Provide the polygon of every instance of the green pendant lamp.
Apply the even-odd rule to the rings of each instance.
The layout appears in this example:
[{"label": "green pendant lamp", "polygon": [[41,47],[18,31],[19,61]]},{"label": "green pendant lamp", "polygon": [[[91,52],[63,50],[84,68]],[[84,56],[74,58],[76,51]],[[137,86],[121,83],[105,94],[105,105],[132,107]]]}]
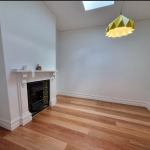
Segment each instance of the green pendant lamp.
[{"label": "green pendant lamp", "polygon": [[[134,29],[134,21],[131,20],[122,15],[122,8],[121,9],[120,16],[114,20],[114,21],[110,23],[106,29],[106,36],[115,38],[116,37],[127,36],[127,35],[132,33]],[[122,7],[123,7],[124,0],[122,3]]]}]

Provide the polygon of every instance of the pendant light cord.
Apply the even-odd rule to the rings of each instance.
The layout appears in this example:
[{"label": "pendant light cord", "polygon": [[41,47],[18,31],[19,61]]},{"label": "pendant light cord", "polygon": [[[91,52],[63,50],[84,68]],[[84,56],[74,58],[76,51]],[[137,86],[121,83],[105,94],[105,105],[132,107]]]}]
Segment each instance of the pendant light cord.
[{"label": "pendant light cord", "polygon": [[122,15],[122,11],[124,0],[122,3],[121,12],[120,10],[120,15]]}]

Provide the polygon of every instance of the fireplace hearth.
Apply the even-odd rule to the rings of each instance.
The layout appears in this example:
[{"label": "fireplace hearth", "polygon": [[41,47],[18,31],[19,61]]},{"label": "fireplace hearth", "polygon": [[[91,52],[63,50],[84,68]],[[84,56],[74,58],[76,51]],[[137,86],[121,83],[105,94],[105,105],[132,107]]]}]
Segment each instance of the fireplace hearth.
[{"label": "fireplace hearth", "polygon": [[49,94],[50,80],[43,80],[41,81],[31,82],[27,83],[28,100],[28,104],[29,110],[32,114],[32,116],[33,116],[44,109],[49,106],[49,96],[50,98]]}]

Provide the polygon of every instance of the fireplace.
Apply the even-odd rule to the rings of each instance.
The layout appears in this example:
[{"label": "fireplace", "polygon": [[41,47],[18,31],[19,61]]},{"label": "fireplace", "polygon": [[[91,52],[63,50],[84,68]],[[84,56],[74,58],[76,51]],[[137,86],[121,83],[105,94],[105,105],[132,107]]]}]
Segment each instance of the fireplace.
[{"label": "fireplace", "polygon": [[49,99],[50,95],[49,97],[50,80],[44,80],[40,81],[32,82],[27,83],[27,87],[28,99],[28,103],[29,111],[31,112],[32,116],[33,116],[44,109],[49,106]]},{"label": "fireplace", "polygon": [[[56,96],[56,74],[57,70],[26,70],[18,69],[14,69],[11,71],[14,77],[14,84],[16,86],[12,86],[13,88],[12,87],[14,94],[16,101],[17,99],[18,104],[16,108],[16,113],[13,113],[13,117],[14,117],[11,122],[5,123],[6,128],[10,130],[14,130],[16,128],[21,125],[23,125],[23,126],[32,120],[32,116],[44,109],[45,107],[49,106],[51,107],[55,105],[57,101]],[[36,90],[34,91],[35,92],[31,91],[35,94],[31,95],[30,91],[28,94],[28,86],[29,86],[29,90],[32,85],[34,85],[32,83],[39,83],[45,81],[43,82],[47,81],[48,83],[48,103],[44,104],[43,99],[45,99],[46,94],[42,96],[41,92],[38,92],[40,98],[38,99],[36,104],[36,98],[35,101],[34,100],[31,106],[30,102],[30,106],[29,103],[30,99],[27,97],[30,97],[35,96]],[[17,83],[16,85],[15,78],[15,72],[16,74],[16,79]],[[28,85],[31,83],[31,86]],[[17,103],[14,103],[14,105],[17,104]],[[15,117],[18,116],[18,118]],[[40,96],[41,93],[41,98]]]}]

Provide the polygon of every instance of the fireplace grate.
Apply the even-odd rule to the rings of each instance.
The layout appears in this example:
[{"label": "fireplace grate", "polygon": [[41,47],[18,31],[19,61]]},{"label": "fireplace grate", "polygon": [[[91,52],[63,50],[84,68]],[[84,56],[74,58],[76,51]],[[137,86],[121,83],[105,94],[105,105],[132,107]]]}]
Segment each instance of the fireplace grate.
[{"label": "fireplace grate", "polygon": [[44,100],[42,100],[44,99],[40,100],[32,104],[31,103],[31,107],[32,111],[35,111],[39,109],[44,106]]}]

